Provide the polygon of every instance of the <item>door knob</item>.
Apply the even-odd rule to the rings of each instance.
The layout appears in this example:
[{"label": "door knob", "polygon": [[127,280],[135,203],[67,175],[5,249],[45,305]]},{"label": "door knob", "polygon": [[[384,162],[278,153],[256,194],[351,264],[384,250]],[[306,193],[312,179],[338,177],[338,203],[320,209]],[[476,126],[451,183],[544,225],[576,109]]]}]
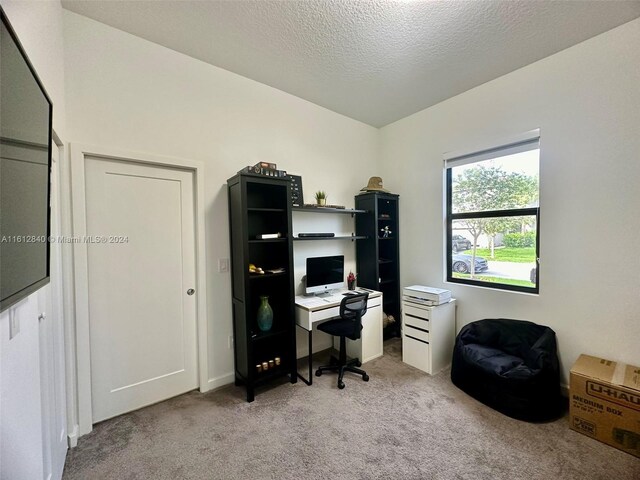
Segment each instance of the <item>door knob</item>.
[{"label": "door knob", "polygon": [[187,294],[191,296],[192,295],[195,293],[195,289],[192,288],[187,290]]}]

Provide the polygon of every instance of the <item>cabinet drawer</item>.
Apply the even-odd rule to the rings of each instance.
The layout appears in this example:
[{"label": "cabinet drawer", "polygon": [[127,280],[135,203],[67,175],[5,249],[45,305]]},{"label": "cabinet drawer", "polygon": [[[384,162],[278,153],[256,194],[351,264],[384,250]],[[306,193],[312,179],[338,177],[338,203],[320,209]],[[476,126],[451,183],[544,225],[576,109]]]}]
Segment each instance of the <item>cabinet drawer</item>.
[{"label": "cabinet drawer", "polygon": [[402,316],[403,320],[403,326],[411,326],[423,330],[430,331],[430,322],[428,319],[420,318],[413,316],[407,312],[403,312]]},{"label": "cabinet drawer", "polygon": [[378,297],[368,299],[367,306],[368,309],[371,309],[382,304],[382,297],[380,296]]},{"label": "cabinet drawer", "polygon": [[403,362],[428,373],[430,372],[430,345],[421,341],[410,338],[403,333],[402,341],[403,349]]},{"label": "cabinet drawer", "polygon": [[404,301],[403,306],[403,312],[413,316],[426,319],[430,319],[431,311],[427,309],[418,307],[411,305]]},{"label": "cabinet drawer", "polygon": [[429,342],[429,332],[422,329],[416,328],[410,325],[405,323],[403,331],[403,335],[407,335],[409,336],[425,342]]}]

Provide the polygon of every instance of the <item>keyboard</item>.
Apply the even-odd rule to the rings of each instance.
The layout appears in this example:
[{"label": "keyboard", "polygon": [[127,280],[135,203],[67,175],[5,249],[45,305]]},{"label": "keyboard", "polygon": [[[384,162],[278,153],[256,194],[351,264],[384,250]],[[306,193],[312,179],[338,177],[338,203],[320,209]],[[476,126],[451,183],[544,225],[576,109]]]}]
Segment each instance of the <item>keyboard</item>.
[{"label": "keyboard", "polygon": [[307,308],[324,307],[334,305],[339,305],[343,298],[344,298],[342,294],[335,294],[333,295],[325,296],[321,296],[305,297],[301,300],[299,299],[295,300],[301,305]]}]

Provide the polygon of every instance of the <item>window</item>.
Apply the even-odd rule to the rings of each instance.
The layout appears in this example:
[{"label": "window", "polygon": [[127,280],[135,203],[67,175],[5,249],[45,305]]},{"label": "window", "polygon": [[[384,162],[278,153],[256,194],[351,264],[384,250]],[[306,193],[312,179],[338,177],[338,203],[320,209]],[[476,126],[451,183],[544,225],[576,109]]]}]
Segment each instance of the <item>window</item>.
[{"label": "window", "polygon": [[447,281],[510,290],[539,293],[539,132],[535,131],[526,134],[524,138],[506,145],[470,154],[453,156],[445,159],[446,179],[447,250]]}]

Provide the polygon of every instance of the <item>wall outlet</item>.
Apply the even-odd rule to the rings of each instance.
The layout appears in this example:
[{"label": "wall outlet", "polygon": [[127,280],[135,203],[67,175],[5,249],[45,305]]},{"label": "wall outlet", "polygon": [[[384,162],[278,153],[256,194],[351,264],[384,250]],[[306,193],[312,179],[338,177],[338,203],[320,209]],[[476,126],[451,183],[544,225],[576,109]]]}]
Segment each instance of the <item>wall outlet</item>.
[{"label": "wall outlet", "polygon": [[218,272],[221,273],[228,273],[229,271],[229,259],[227,258],[222,258],[218,260]]},{"label": "wall outlet", "polygon": [[234,339],[233,335],[229,335],[228,340],[228,348],[232,350],[233,348],[234,343]]},{"label": "wall outlet", "polygon": [[11,310],[9,314],[10,332],[10,339],[13,339],[20,331],[20,321],[19,317],[16,313],[14,309],[12,312]]}]

